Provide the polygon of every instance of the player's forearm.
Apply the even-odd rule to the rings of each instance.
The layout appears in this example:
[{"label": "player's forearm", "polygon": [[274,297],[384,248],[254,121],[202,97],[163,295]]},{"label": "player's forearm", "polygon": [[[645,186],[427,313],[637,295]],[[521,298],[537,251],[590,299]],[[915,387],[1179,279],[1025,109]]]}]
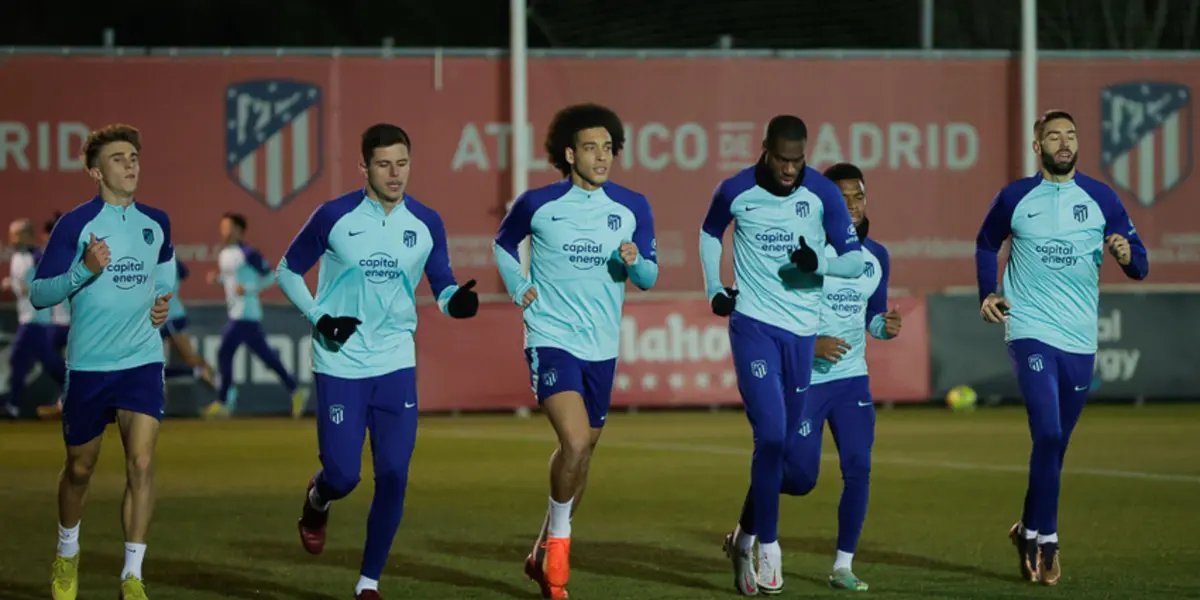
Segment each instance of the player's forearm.
[{"label": "player's forearm", "polygon": [[883,314],[875,314],[872,318],[867,328],[868,333],[873,337],[880,340],[887,340],[892,338],[886,333],[886,321]]},{"label": "player's forearm", "polygon": [[513,255],[511,251],[498,244],[493,243],[493,250],[496,263],[506,289],[513,301],[519,304],[522,297],[532,286],[531,282],[525,278],[521,271],[521,266],[519,262]]},{"label": "player's forearm", "polygon": [[1135,247],[1131,249],[1131,255],[1129,264],[1120,266],[1127,277],[1137,280],[1142,280],[1147,277],[1149,269],[1148,256],[1145,249]]},{"label": "player's forearm", "polygon": [[154,276],[155,280],[155,296],[157,297],[167,293],[173,293],[177,290],[178,282],[178,272],[175,259],[173,258],[164,263],[159,263],[155,270]]},{"label": "player's forearm", "polygon": [[626,267],[629,278],[640,290],[648,290],[652,288],[656,282],[659,271],[657,263],[650,261],[639,255],[634,264]]},{"label": "player's forearm", "polygon": [[705,285],[706,295],[710,300],[725,289],[721,281],[721,260],[723,249],[722,240],[702,230],[700,234],[700,243],[699,250]]},{"label": "player's forearm", "polygon": [[853,250],[832,258],[823,257],[823,253],[818,252],[818,263],[817,274],[853,279],[861,276],[864,269],[864,259],[861,250]]},{"label": "player's forearm", "polygon": [[984,248],[977,247],[975,255],[977,280],[980,302],[997,291],[998,263],[998,251],[994,251]]},{"label": "player's forearm", "polygon": [[30,300],[35,309],[49,308],[65,301],[71,293],[77,290],[94,276],[80,260],[67,272],[54,277],[34,280],[30,287]]},{"label": "player's forearm", "polygon": [[277,270],[276,279],[285,295],[301,312],[314,325],[322,316],[317,309],[315,300],[303,277],[293,272],[282,265]]}]

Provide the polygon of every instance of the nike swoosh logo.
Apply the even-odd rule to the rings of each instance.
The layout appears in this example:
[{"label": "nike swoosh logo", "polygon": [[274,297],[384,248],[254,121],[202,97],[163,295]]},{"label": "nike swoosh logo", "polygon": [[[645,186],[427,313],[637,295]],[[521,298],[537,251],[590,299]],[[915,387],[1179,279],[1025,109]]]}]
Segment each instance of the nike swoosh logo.
[{"label": "nike swoosh logo", "polygon": [[601,421],[606,421],[607,415],[605,415],[601,417],[600,418]]},{"label": "nike swoosh logo", "polygon": [[551,220],[556,222],[557,221],[565,220],[566,219],[570,217],[562,216],[554,216],[556,217],[551,217]]},{"label": "nike swoosh logo", "polygon": [[105,236],[96,238],[96,241],[102,241],[106,240],[106,239],[111,236]]},{"label": "nike swoosh logo", "polygon": [[407,401],[404,405],[405,408],[411,408],[416,406],[416,402],[411,403],[407,403]]},{"label": "nike swoosh logo", "polygon": [[1086,385],[1084,386],[1078,386],[1074,387],[1075,391],[1083,391],[1088,390],[1090,386]]},{"label": "nike swoosh logo", "polygon": [[756,210],[762,207],[746,207],[745,210],[746,212],[750,212],[754,210]]},{"label": "nike swoosh logo", "polygon": [[1041,214],[1041,212],[1037,212],[1035,213],[1029,213],[1027,214],[1027,218],[1033,218]]},{"label": "nike swoosh logo", "polygon": [[807,386],[800,388],[796,388],[796,393],[800,393],[806,391],[808,388],[808,386]]},{"label": "nike swoosh logo", "polygon": [[872,406],[874,402],[870,401],[858,401],[857,404],[858,406],[863,407]]},{"label": "nike swoosh logo", "polygon": [[353,232],[349,232],[349,236],[352,237],[359,235],[365,232],[365,230],[361,231]]}]

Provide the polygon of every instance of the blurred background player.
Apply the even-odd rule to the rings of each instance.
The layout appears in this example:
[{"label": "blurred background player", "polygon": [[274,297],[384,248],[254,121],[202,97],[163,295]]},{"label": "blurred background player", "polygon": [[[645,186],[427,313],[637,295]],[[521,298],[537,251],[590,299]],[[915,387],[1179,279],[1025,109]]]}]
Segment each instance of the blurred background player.
[{"label": "blurred background player", "polygon": [[[525,567],[527,575],[541,586],[544,598],[566,598],[572,517],[586,487],[589,462],[607,417],[615,374],[626,279],[644,291],[654,286],[658,272],[653,219],[649,203],[643,195],[608,181],[609,170],[625,144],[624,127],[616,114],[601,106],[586,104],[561,109],[551,124],[544,144],[552,163],[567,179],[522,194],[502,222],[493,249],[506,288],[514,302],[522,307],[526,333],[525,354],[530,369],[533,391],[555,431],[559,445],[552,455],[550,500],[547,515]],[[532,236],[529,279],[523,275],[517,247],[528,236]],[[583,318],[584,325],[569,324]]]},{"label": "blurred background player", "polygon": [[[1004,323],[1009,353],[1029,418],[1032,440],[1029,478],[1022,518],[1008,532],[1018,554],[1022,578],[1055,586],[1061,576],[1057,520],[1062,467],[1068,442],[1085,404],[1092,381],[1098,341],[1099,272],[1105,248],[1129,278],[1140,280],[1147,276],[1149,267],[1146,249],[1120,199],[1108,185],[1076,171],[1079,146],[1075,121],[1069,113],[1055,110],[1045,113],[1034,125],[1032,149],[1040,158],[1041,173],[1009,184],[994,198],[977,236],[976,262],[981,316],[990,323]],[[998,253],[1003,242],[1011,236],[1012,242],[1002,290],[997,289]]]},{"label": "blurred background player", "polygon": [[[896,311],[887,308],[890,261],[886,248],[868,236],[867,198],[863,173],[854,164],[838,163],[826,169],[824,175],[839,186],[856,228],[864,260],[863,274],[858,279],[826,275],[823,282],[822,303],[811,384],[801,414],[800,426],[790,430],[785,459],[783,493],[803,497],[816,486],[821,460],[824,423],[827,419],[837,449],[843,480],[843,489],[838,509],[838,533],[836,559],[827,583],[833,588],[867,592],[869,585],[853,574],[852,560],[867,513],[872,450],[875,428],[875,413],[867,367],[865,331],[881,341],[893,338],[900,333],[901,319]],[[830,259],[837,255],[832,246],[826,246],[825,253]]]},{"label": "blurred background player", "polygon": [[[186,367],[166,367],[166,378],[195,377],[211,389],[216,389],[216,384],[211,366],[195,351],[191,336],[187,332],[188,323],[185,308],[177,290],[169,301],[167,320],[160,329],[161,336],[170,343],[164,350],[168,365],[170,365],[170,349],[175,349]],[[182,261],[176,260],[177,280],[181,283],[189,276],[190,271]]]},{"label": "blurred background player", "polygon": [[142,566],[154,501],[153,455],[164,406],[164,377],[161,339],[156,329],[165,321],[170,294],[177,284],[169,221],[166,213],[133,201],[140,173],[138,130],[125,125],[112,125],[91,133],[83,148],[83,162],[99,189],[96,197],[65,214],[54,229],[31,286],[30,300],[35,309],[46,309],[69,299],[75,317],[68,342],[68,385],[63,407],[63,432],[67,457],[58,485],[58,552],[52,568],[52,597],[56,600],[75,600],[78,591],[79,529],[91,477],[97,463],[105,429],[114,419],[119,425],[125,452],[126,484],[122,515],[125,547],[119,599],[146,600]]},{"label": "blurred background player", "polygon": [[226,213],[220,222],[220,235],[223,246],[218,255],[219,271],[209,272],[208,283],[222,285],[225,291],[229,320],[222,333],[218,354],[219,383],[218,396],[204,411],[205,416],[230,415],[236,410],[237,392],[233,379],[233,362],[236,351],[244,343],[267,366],[276,373],[291,396],[293,418],[298,418],[307,409],[308,389],[299,388],[295,379],[286,369],[275,350],[268,345],[262,325],[262,305],[258,294],[275,282],[275,274],[260,252],[244,242],[247,222],[244,216],[234,213]]},{"label": "blurred background player", "polygon": [[[52,321],[51,309],[35,309],[30,300],[30,288],[36,268],[42,257],[42,251],[36,247],[35,233],[32,223],[26,219],[20,219],[11,223],[9,229],[9,242],[13,249],[10,265],[10,275],[4,279],[4,287],[11,289],[17,301],[17,318],[18,324],[9,357],[10,365],[9,397],[3,406],[4,414],[12,418],[19,417],[23,403],[23,395],[30,371],[36,365],[40,364],[43,371],[61,387],[64,385],[66,366],[62,356],[54,346],[54,327]],[[39,407],[39,415],[44,416],[54,410],[55,404],[46,408]]]},{"label": "blurred background player", "polygon": [[[441,311],[453,318],[473,318],[480,304],[472,280],[458,287],[451,268],[444,225],[438,213],[405,193],[411,170],[409,135],[396,125],[376,124],[362,134],[360,168],[367,186],[320,205],[288,248],[278,270],[280,286],[289,299],[313,325],[313,368],[317,399],[317,431],[321,469],[309,483],[298,527],[303,546],[310,554],[322,553],[331,503],[348,495],[358,485],[365,435],[370,432],[375,488],[367,523],[367,535],[356,593],[357,600],[379,600],[378,584],[402,517],[410,462],[416,440],[418,416],[414,334],[417,324],[416,287],[425,274]],[[315,300],[302,277],[319,261],[319,283]]]},{"label": "blurred background player", "polygon": [[[863,273],[863,258],[856,230],[838,186],[806,164],[807,128],[801,118],[782,114],[769,122],[759,162],[718,184],[700,232],[700,253],[707,293],[715,315],[728,316],[731,348],[739,390],[754,437],[751,483],[738,526],[725,538],[725,551],[734,563],[736,591],[745,595],[780,593],[783,587],[778,530],[779,504],[783,481],[785,448],[789,433],[798,430],[806,391],[809,387],[820,314],[822,275],[856,278]],[[720,272],[723,234],[734,218],[734,273],[738,290],[723,286]],[[823,250],[828,242],[837,256],[827,259]],[[758,539],[757,567],[752,548]]]}]

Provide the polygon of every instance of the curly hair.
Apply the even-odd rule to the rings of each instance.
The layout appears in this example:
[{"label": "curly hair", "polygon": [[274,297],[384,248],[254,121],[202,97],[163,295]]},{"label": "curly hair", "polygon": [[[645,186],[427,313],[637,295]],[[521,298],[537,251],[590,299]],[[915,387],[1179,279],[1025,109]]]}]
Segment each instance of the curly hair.
[{"label": "curly hair", "polygon": [[619,155],[625,144],[625,133],[623,124],[617,114],[609,108],[595,104],[580,104],[567,107],[559,111],[551,122],[545,142],[545,148],[551,164],[565,176],[570,174],[571,167],[566,158],[566,148],[574,149],[578,133],[584,130],[599,127],[605,127],[612,139],[612,149],[614,158]]}]

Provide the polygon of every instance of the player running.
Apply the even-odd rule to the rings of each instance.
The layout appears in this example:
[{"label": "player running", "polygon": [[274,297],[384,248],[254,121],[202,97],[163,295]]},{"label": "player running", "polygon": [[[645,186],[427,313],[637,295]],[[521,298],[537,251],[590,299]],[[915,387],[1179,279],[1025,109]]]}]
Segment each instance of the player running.
[{"label": "player running", "polygon": [[[525,574],[540,585],[544,598],[567,598],[572,514],[578,507],[586,486],[590,458],[604,426],[610,403],[618,352],[620,328],[627,279],[644,291],[654,286],[658,272],[653,217],[646,197],[609,181],[609,171],[625,142],[624,127],[615,112],[595,104],[565,107],[553,119],[544,144],[551,162],[567,179],[521,194],[501,224],[493,247],[498,266],[511,299],[522,308],[526,333],[525,350],[534,393],[557,435],[558,445],[551,458],[549,507],[545,521],[525,566]],[[532,236],[530,277],[523,276],[517,247],[528,236]]]},{"label": "player running", "polygon": [[[5,278],[4,287],[10,288],[17,300],[17,318],[18,324],[9,357],[9,398],[3,406],[4,414],[12,418],[19,417],[27,377],[34,366],[40,363],[44,372],[60,386],[64,387],[66,366],[61,354],[54,346],[54,326],[50,309],[36,310],[30,302],[30,288],[38,262],[42,259],[42,252],[35,245],[33,224],[27,219],[19,219],[10,224],[9,241],[13,249],[10,265],[10,276]],[[45,416],[46,412],[42,407],[38,407],[39,415]]]},{"label": "player running", "polygon": [[[734,564],[736,590],[743,595],[776,594],[783,590],[780,547],[778,543],[779,496],[783,488],[785,450],[790,434],[799,430],[805,395],[809,387],[821,309],[821,276],[859,277],[865,268],[856,229],[837,185],[806,164],[807,127],[799,117],[781,114],[770,121],[759,162],[718,184],[701,229],[700,254],[708,296],[715,314],[729,317],[730,342],[739,390],[754,437],[751,483],[738,526],[725,538],[725,551]],[[734,218],[734,272],[738,289],[723,286],[720,277],[722,237]],[[836,256],[827,258],[823,249],[830,244]],[[756,539],[759,545],[756,568],[753,549]]]},{"label": "player running", "polygon": [[[1022,517],[1008,532],[1017,551],[1022,578],[1054,586],[1061,576],[1057,522],[1061,472],[1068,442],[1082,411],[1092,381],[1098,333],[1099,271],[1105,249],[1113,256],[1129,278],[1143,280],[1149,272],[1147,252],[1117,194],[1107,185],[1076,171],[1078,145],[1075,121],[1069,113],[1055,110],[1047,112],[1034,125],[1033,151],[1041,158],[1041,173],[1014,181],[998,193],[987,212],[976,241],[976,266],[982,317],[989,323],[1004,323],[1009,353],[1027,411],[1032,439],[1029,477]],[[997,289],[997,256],[1002,243],[1011,236],[1011,251],[1003,278],[1003,292]]]},{"label": "player running", "polygon": [[153,453],[164,406],[163,346],[157,328],[165,321],[176,276],[168,215],[134,200],[139,174],[140,135],[136,129],[118,123],[91,133],[83,147],[84,163],[100,189],[96,197],[65,214],[54,229],[31,286],[30,300],[35,310],[48,308],[69,299],[74,320],[67,346],[68,385],[63,409],[63,431],[67,458],[58,486],[59,538],[51,586],[53,599],[72,600],[77,596],[80,524],[90,480],[100,453],[102,435],[108,423],[118,422],[126,460],[126,487],[122,522],[126,539],[119,597],[125,600],[143,600],[147,597],[142,575],[147,533],[154,505]]},{"label": "player running", "polygon": [[[186,367],[165,367],[166,378],[194,377],[213,390],[217,388],[212,369],[194,348],[192,338],[187,332],[188,322],[185,308],[177,291],[169,301],[167,320],[160,329],[161,336],[169,342],[169,347],[164,348],[165,356],[169,354],[169,349],[173,348],[180,356]],[[177,260],[177,280],[181,283],[191,273],[184,262]]]},{"label": "player running", "polygon": [[[823,174],[839,186],[855,225],[865,264],[862,275],[855,279],[829,275],[824,278],[820,319],[812,378],[798,428],[790,430],[785,459],[783,493],[803,497],[816,486],[821,460],[824,422],[828,421],[838,453],[843,481],[843,489],[838,510],[838,534],[836,558],[828,583],[834,589],[867,591],[869,586],[852,572],[852,561],[867,512],[872,448],[875,431],[875,410],[869,387],[865,332],[882,341],[896,337],[901,330],[901,318],[896,311],[887,308],[890,261],[886,248],[868,236],[867,199],[864,176],[859,168],[849,163],[838,163],[826,169]],[[836,255],[831,245],[824,252],[829,259]]]},{"label": "player running", "polygon": [[[331,502],[346,496],[358,485],[365,434],[370,431],[375,484],[360,575],[355,591],[357,600],[379,600],[378,583],[402,516],[410,461],[414,449],[418,419],[414,334],[417,324],[415,292],[424,272],[441,312],[458,319],[473,317],[479,308],[474,279],[458,287],[451,269],[444,226],[439,214],[405,193],[410,174],[410,138],[397,125],[377,124],[364,131],[361,142],[362,164],[366,186],[318,206],[291,244],[278,268],[278,282],[286,295],[313,325],[313,367],[317,401],[317,433],[322,469],[309,483],[298,528],[303,546],[312,555],[323,551]],[[302,277],[321,260],[315,300]]]},{"label": "player running", "polygon": [[219,223],[223,246],[218,255],[219,272],[209,272],[209,284],[219,284],[224,287],[228,309],[229,320],[222,333],[218,354],[219,384],[218,397],[203,412],[208,417],[232,414],[236,410],[237,389],[233,384],[233,359],[238,348],[244,343],[267,366],[278,375],[291,397],[293,417],[298,418],[307,407],[308,389],[299,388],[295,379],[282,363],[276,351],[268,345],[261,322],[263,312],[259,294],[275,282],[275,275],[260,252],[243,242],[248,223],[243,215],[227,212]]}]

